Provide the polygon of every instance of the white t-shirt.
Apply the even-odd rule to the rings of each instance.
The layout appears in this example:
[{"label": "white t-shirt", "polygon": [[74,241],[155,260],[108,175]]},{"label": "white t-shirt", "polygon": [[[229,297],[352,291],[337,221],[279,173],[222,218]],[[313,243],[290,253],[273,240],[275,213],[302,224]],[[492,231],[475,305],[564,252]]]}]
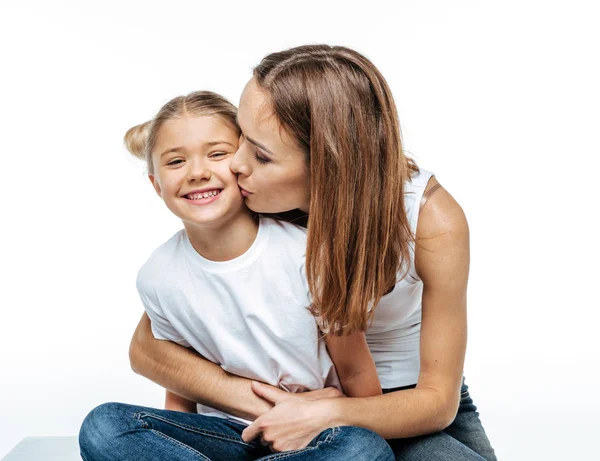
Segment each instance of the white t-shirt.
[{"label": "white t-shirt", "polygon": [[[193,247],[183,229],[157,249],[139,271],[137,282],[138,291],[150,320],[155,338],[169,340],[196,350],[205,358],[219,365],[227,372],[268,383],[291,392],[298,392],[332,386],[341,387],[315,320],[308,309],[310,297],[305,275],[306,231],[296,225],[261,217],[257,236],[251,247],[242,255],[230,261],[217,262],[204,259]],[[247,421],[198,404],[198,413],[228,418],[247,423]]]}]

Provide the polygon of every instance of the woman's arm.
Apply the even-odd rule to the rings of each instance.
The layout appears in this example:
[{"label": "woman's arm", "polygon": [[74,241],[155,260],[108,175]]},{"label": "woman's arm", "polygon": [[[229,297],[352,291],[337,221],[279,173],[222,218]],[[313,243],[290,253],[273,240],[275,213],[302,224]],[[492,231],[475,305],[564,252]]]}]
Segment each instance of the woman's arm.
[{"label": "woman's arm", "polygon": [[[415,256],[416,269],[423,283],[422,316],[420,346],[420,372],[416,389],[387,394],[376,401],[369,399],[347,399],[333,402],[334,425],[346,424],[362,426],[374,430],[386,438],[412,437],[441,430],[450,425],[456,414],[459,402],[467,335],[466,298],[470,256],[468,223],[461,208],[448,192],[441,188],[430,197],[419,215]],[[427,188],[432,187],[438,182],[433,178]]]},{"label": "woman's arm", "polygon": [[363,397],[368,396],[381,395],[382,391],[375,364],[367,344],[366,337],[364,332],[359,332],[344,336],[340,336],[328,335],[326,338],[327,348],[332,360],[334,363],[345,394],[350,397]]},{"label": "woman's arm", "polygon": [[[328,427],[347,425],[361,426],[373,430],[385,438],[397,438],[417,436],[441,430],[451,423],[457,411],[466,345],[466,295],[469,266],[469,230],[463,211],[455,200],[444,189],[439,189],[427,202],[420,214],[417,232],[416,269],[424,284],[420,350],[421,368],[416,388],[373,397],[332,399],[301,403],[286,399],[275,391],[258,386],[258,394],[277,404],[270,412],[260,417],[244,431],[244,440],[250,440],[262,433],[263,439],[285,449],[300,448],[310,441],[310,437]],[[434,179],[428,188],[435,184]]]},{"label": "woman's arm", "polygon": [[196,403],[187,399],[171,392],[167,390],[165,398],[165,409],[167,410],[183,412],[192,413],[196,413]]},{"label": "woman's arm", "polygon": [[129,353],[131,366],[133,370],[158,384],[168,390],[193,402],[198,402],[239,417],[252,420],[270,409],[272,405],[252,392],[250,380],[226,373],[220,366],[203,358],[195,351],[168,341],[154,339],[149,318],[144,313],[137,327],[131,342]]}]

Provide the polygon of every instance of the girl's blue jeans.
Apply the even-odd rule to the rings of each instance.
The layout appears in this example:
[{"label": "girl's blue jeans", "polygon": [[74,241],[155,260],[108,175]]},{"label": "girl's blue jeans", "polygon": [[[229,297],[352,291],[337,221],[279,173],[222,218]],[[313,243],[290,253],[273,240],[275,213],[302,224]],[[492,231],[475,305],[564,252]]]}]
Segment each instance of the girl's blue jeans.
[{"label": "girl's blue jeans", "polygon": [[278,453],[272,453],[258,441],[247,443],[242,441],[241,434],[245,426],[229,420],[201,415],[149,408],[119,403],[108,403],[98,406],[88,414],[80,430],[79,440],[82,458],[86,461],[190,461],[194,460],[229,461],[281,460],[292,461],[314,460],[319,461],[348,460],[358,461],[429,460],[496,460],[494,453],[481,424],[474,404],[469,395],[467,386],[463,384],[460,407],[454,423],[442,432],[420,437],[386,441],[376,434],[366,429],[348,426],[331,428],[322,432],[304,449]]}]

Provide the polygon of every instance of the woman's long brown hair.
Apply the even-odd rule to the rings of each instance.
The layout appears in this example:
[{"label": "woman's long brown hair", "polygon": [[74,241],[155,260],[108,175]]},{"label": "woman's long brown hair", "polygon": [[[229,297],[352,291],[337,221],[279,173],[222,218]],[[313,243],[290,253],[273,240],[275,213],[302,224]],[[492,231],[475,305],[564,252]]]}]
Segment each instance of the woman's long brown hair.
[{"label": "woman's long brown hair", "polygon": [[407,269],[413,237],[404,206],[404,185],[419,168],[403,153],[397,110],[390,91],[382,75],[368,59],[350,48],[312,45],[298,47],[266,56],[254,70],[255,80],[270,96],[272,110],[281,125],[306,152],[310,175],[310,202],[306,264],[308,283],[313,299],[312,311],[334,335],[366,330],[381,297],[390,290]]}]

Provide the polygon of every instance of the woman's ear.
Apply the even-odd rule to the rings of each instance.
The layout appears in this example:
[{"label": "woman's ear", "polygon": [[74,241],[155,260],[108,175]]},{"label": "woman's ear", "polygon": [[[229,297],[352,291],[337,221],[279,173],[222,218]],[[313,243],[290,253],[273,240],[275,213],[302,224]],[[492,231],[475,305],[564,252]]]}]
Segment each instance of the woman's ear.
[{"label": "woman's ear", "polygon": [[154,175],[150,174],[148,174],[148,177],[154,188],[157,194],[162,198],[162,193],[161,188],[159,182],[155,177]]}]

